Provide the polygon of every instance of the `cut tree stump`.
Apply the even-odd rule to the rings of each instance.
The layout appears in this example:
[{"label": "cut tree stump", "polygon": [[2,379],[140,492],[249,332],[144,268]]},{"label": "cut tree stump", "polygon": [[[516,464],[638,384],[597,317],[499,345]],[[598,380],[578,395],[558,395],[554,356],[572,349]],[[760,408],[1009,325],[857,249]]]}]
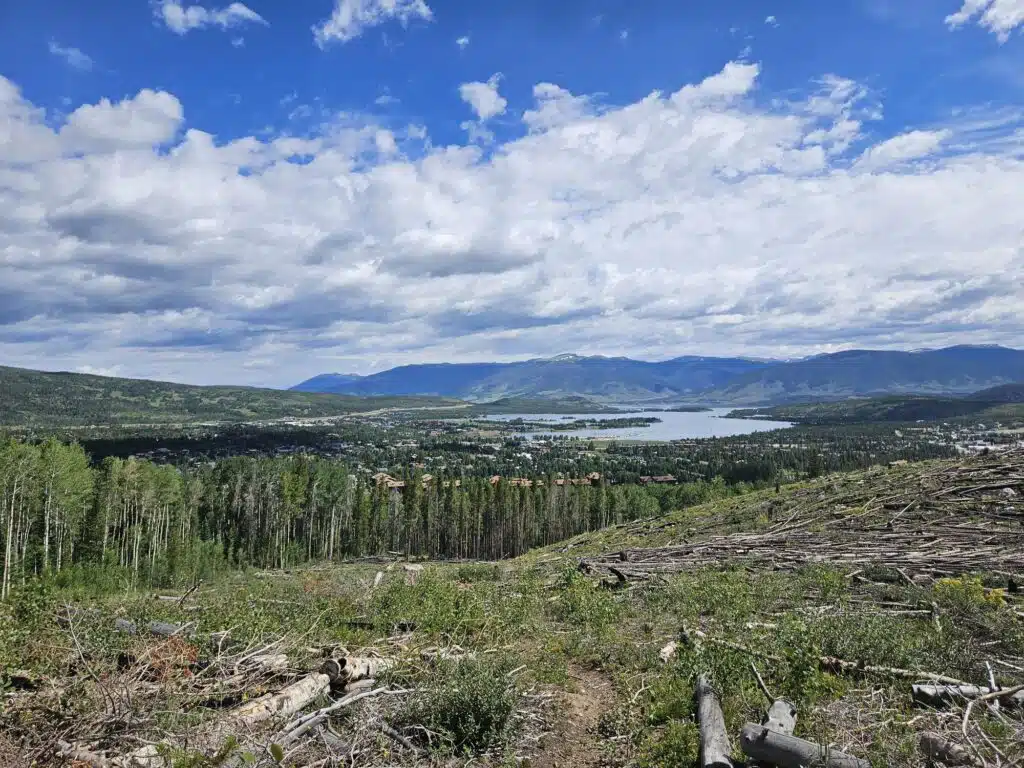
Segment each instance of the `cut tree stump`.
[{"label": "cut tree stump", "polygon": [[824,766],[824,768],[870,768],[869,762],[819,744],[787,734],[770,730],[763,725],[748,723],[742,727],[740,739],[741,748],[746,755],[755,760],[770,763],[781,768],[804,768],[808,766]]},{"label": "cut tree stump", "polygon": [[772,703],[764,720],[762,725],[770,730],[783,734],[792,735],[795,729],[796,717],[797,711],[793,704],[786,700],[778,699]]}]

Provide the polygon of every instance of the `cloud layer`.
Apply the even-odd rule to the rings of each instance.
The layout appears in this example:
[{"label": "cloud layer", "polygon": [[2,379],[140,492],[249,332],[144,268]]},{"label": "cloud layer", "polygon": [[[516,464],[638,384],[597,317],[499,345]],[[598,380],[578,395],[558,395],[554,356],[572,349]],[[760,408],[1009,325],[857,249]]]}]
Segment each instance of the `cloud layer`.
[{"label": "cloud layer", "polygon": [[91,70],[93,65],[93,59],[84,53],[80,49],[73,47],[65,47],[59,44],[57,41],[51,40],[48,45],[48,49],[51,54],[59,57],[65,60],[69,66],[75,69],[86,71]]},{"label": "cloud layer", "polygon": [[1019,27],[1024,26],[1024,0],[962,0],[963,4],[961,10],[946,17],[946,23],[952,28],[958,28],[974,21],[998,36],[1000,42],[1006,42],[1013,31]]},{"label": "cloud layer", "polygon": [[213,26],[226,29],[250,23],[266,24],[265,18],[241,3],[235,2],[224,8],[211,10],[199,5],[185,6],[176,0],[161,0],[154,5],[154,15],[172,31],[182,36],[193,30]]},{"label": "cloud layer", "polygon": [[414,20],[430,21],[433,17],[432,11],[424,0],[336,0],[332,16],[313,27],[314,41],[321,48],[325,48],[333,42],[346,43],[362,35],[366,30],[395,20],[405,25]]},{"label": "cloud layer", "polygon": [[803,354],[845,345],[910,347],[967,341],[1019,344],[1024,335],[1024,222],[1019,215],[1024,176],[1020,113],[968,113],[957,123],[872,139],[871,130],[883,107],[866,88],[843,78],[825,77],[800,98],[763,104],[757,97],[758,65],[733,61],[705,80],[619,107],[547,82],[535,86],[529,109],[513,112],[489,83],[468,83],[461,92],[480,120],[500,114],[520,126],[519,137],[483,150],[473,145],[434,146],[423,129],[338,118],[314,138],[274,137],[221,141],[186,122],[187,108],[170,92],[144,90],[128,100],[82,105],[60,122],[23,98],[15,83],[0,79],[0,359],[14,365],[101,369],[189,381],[288,384],[323,370],[355,370],[423,360],[499,359],[573,351],[657,358],[686,353]]}]

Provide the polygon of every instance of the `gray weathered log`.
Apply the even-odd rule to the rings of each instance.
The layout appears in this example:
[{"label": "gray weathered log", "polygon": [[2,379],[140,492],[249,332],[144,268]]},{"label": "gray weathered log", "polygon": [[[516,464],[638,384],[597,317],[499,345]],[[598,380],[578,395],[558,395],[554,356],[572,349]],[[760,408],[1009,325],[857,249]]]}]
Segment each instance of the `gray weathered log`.
[{"label": "gray weathered log", "polygon": [[795,727],[797,711],[793,704],[786,700],[776,699],[772,704],[762,724],[770,730],[783,734],[792,735],[794,731]]},{"label": "gray weathered log", "polygon": [[961,745],[951,742],[938,734],[930,732],[923,732],[919,738],[919,748],[922,754],[930,761],[937,761],[949,766],[980,766],[981,764],[976,757]]},{"label": "gray weathered log", "polygon": [[735,768],[730,756],[732,750],[718,696],[705,676],[701,675],[698,680],[695,693],[696,694],[700,735],[701,757],[701,768]]},{"label": "gray weathered log", "polygon": [[741,748],[746,755],[755,760],[767,762],[782,768],[805,768],[809,766],[823,766],[827,768],[870,768],[869,762],[819,744],[790,735],[773,731],[762,725],[748,723],[742,727],[740,739]]},{"label": "gray weathered log", "polygon": [[[993,692],[992,688],[988,687],[968,685],[912,685],[912,700],[918,704],[937,708],[952,704],[979,698]],[[1002,705],[1009,707],[1019,707],[1024,706],[1024,691],[1007,696],[1002,701]]]}]

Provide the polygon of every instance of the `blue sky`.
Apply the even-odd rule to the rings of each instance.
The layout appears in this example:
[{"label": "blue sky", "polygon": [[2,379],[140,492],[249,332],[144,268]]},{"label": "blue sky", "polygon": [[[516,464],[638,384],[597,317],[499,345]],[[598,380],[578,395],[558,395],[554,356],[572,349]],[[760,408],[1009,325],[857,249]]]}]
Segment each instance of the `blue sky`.
[{"label": "blue sky", "polygon": [[[459,126],[467,115],[457,85],[503,73],[503,92],[512,110],[528,108],[534,83],[550,80],[575,93],[601,93],[609,104],[628,104],[658,89],[669,91],[717,72],[725,61],[742,58],[763,63],[760,98],[802,91],[822,73],[837,73],[885,93],[886,119],[874,128],[882,133],[946,118],[950,109],[973,103],[1019,104],[1024,97],[1024,48],[1018,40],[1000,46],[991,32],[976,24],[952,33],[944,18],[959,9],[961,0],[863,0],[763,2],[731,0],[715,3],[644,0],[634,3],[576,0],[554,4],[541,0],[482,2],[432,0],[432,20],[389,21],[367,29],[353,41],[316,47],[310,27],[331,16],[331,0],[251,1],[246,5],[267,23],[242,22],[225,29],[209,26],[174,35],[145,0],[98,0],[88,3],[38,0],[5,4],[0,31],[0,69],[36,104],[59,111],[67,98],[73,105],[130,96],[145,88],[170,90],[186,105],[189,122],[226,139],[266,130],[303,131],[299,117],[288,118],[298,104],[320,105],[332,111],[367,112],[387,120],[424,122],[437,141],[456,142],[465,138]],[[50,41],[82,51],[94,64],[86,74],[49,51]],[[399,103],[379,106],[375,100],[388,93]]]},{"label": "blue sky", "polygon": [[1022,225],[1012,213],[1024,200],[1024,0],[893,0],[668,2],[401,0],[253,0],[249,3],[37,0],[0,6],[0,180],[0,363],[218,383],[286,385],[327,369],[363,372],[419,360],[510,359],[571,351],[657,358],[685,354],[805,354],[852,346],[905,347],[958,342],[1017,342],[1024,337]]}]

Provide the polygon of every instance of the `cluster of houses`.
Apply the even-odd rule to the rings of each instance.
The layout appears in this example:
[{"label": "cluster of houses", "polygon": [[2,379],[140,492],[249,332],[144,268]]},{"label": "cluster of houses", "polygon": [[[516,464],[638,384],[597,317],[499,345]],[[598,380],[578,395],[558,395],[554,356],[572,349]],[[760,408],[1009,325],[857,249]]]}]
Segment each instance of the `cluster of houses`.
[{"label": "cluster of houses", "polygon": [[[601,473],[593,472],[581,478],[556,478],[552,481],[554,486],[581,486],[598,484],[602,477]],[[543,486],[545,481],[519,477],[510,477],[504,478],[499,475],[489,477],[489,482],[495,486],[502,482],[508,485],[516,487],[533,487],[534,485]],[[406,481],[395,478],[384,472],[379,472],[371,476],[377,485],[384,485],[390,489],[402,489],[406,487]],[[425,489],[434,482],[434,475],[424,473],[421,477],[422,484]],[[462,485],[459,479],[443,481],[443,487],[447,487],[454,482],[456,488]]]},{"label": "cluster of houses", "polygon": [[671,475],[664,475],[660,476],[643,476],[639,478],[640,485],[657,484],[676,484],[677,480],[675,476]]}]

